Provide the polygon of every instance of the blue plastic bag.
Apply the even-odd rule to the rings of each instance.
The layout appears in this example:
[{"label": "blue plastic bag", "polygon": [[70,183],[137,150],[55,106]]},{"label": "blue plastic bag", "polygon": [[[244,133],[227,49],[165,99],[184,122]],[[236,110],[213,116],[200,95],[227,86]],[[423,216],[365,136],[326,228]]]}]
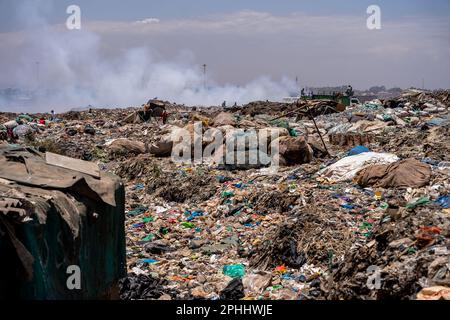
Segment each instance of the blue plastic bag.
[{"label": "blue plastic bag", "polygon": [[360,154],[365,152],[369,152],[370,151],[367,147],[359,145],[353,148],[348,152],[348,156],[350,156]]}]

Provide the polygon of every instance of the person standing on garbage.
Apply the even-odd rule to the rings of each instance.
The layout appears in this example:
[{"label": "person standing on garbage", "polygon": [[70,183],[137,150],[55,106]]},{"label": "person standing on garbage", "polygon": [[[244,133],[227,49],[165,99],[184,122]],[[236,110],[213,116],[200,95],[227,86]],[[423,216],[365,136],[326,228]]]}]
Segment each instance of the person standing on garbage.
[{"label": "person standing on garbage", "polygon": [[144,106],[143,104],[143,115],[142,120],[145,122],[151,120],[152,115],[152,111],[149,104],[145,104]]},{"label": "person standing on garbage", "polygon": [[348,85],[345,93],[346,93],[347,96],[353,96],[354,92],[353,93],[353,89],[351,85]]},{"label": "person standing on garbage", "polygon": [[13,128],[9,127],[7,129],[7,137],[9,142],[11,143],[15,143],[16,141],[16,137],[14,133]]},{"label": "person standing on garbage", "polygon": [[166,110],[164,110],[161,116],[162,122],[164,124],[168,123],[167,122],[168,114]]}]

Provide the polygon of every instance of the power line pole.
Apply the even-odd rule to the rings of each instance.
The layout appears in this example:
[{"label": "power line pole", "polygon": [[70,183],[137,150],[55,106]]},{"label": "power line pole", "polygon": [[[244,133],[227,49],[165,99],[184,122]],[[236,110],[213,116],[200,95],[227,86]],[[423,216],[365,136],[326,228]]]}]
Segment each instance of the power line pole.
[{"label": "power line pole", "polygon": [[204,80],[204,87],[206,90],[206,69],[207,65],[205,64],[203,64],[203,68]]}]

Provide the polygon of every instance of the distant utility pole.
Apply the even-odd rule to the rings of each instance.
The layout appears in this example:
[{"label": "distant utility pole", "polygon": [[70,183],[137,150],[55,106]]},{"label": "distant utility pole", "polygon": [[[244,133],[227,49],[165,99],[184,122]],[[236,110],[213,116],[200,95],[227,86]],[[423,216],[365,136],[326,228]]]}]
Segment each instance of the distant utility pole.
[{"label": "distant utility pole", "polygon": [[206,90],[206,69],[207,65],[205,64],[203,64],[203,68],[204,80],[204,87]]},{"label": "distant utility pole", "polygon": [[425,86],[424,85],[424,78],[422,78],[422,87],[423,91]]}]

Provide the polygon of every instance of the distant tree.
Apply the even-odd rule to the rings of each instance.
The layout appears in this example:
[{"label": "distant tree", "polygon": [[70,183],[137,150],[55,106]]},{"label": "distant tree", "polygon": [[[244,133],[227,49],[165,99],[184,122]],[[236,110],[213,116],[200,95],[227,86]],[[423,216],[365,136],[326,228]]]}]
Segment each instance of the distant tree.
[{"label": "distant tree", "polygon": [[397,87],[394,87],[387,90],[389,93],[401,93],[403,90],[401,88]]},{"label": "distant tree", "polygon": [[374,86],[370,88],[369,91],[373,93],[378,94],[380,92],[386,91],[386,90],[385,86]]},{"label": "distant tree", "polygon": [[393,88],[391,88],[387,90],[388,92],[392,93],[396,93],[404,91],[401,89],[403,88],[395,87]]}]

